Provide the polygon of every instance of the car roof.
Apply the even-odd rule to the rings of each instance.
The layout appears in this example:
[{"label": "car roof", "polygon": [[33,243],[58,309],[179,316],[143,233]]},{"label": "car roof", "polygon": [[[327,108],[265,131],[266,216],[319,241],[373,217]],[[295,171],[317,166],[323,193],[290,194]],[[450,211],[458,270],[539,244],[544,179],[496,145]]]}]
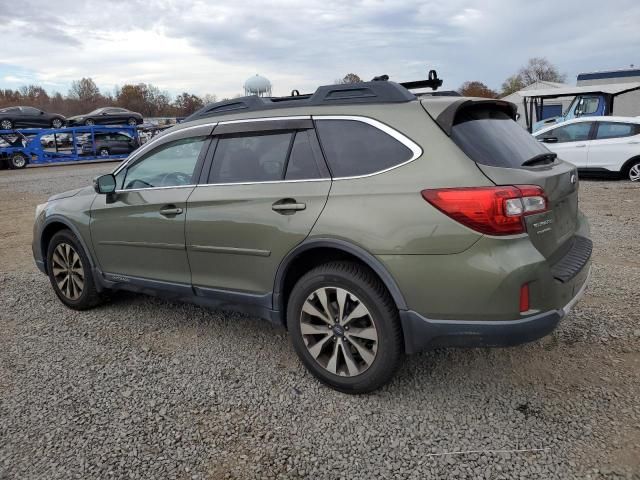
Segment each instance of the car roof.
[{"label": "car roof", "polygon": [[608,122],[625,123],[640,124],[640,117],[607,116],[587,116],[583,117],[571,119],[564,122],[553,124],[545,127],[533,133],[534,137],[540,134],[562,126],[578,123],[593,122]]}]

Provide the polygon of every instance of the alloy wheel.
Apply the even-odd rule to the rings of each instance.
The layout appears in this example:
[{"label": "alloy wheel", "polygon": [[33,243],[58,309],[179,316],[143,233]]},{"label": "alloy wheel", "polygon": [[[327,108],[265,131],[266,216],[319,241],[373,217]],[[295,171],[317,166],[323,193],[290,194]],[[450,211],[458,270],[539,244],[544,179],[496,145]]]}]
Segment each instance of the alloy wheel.
[{"label": "alloy wheel", "polygon": [[85,121],[85,125],[88,126],[94,126],[95,124],[95,122],[93,120],[89,119]]},{"label": "alloy wheel", "polygon": [[2,130],[10,130],[12,127],[12,122],[9,120],[3,120],[0,124]]},{"label": "alloy wheel", "polygon": [[15,153],[11,158],[11,163],[14,168],[20,169],[25,167],[27,162],[25,156],[19,153]]},{"label": "alloy wheel", "polygon": [[135,119],[131,118],[128,121],[128,125],[131,126],[135,126],[137,125],[137,121]]},{"label": "alloy wheel", "polygon": [[56,129],[58,129],[62,127],[62,121],[59,119],[54,119],[52,122],[52,127]]},{"label": "alloy wheel", "polygon": [[637,163],[631,167],[629,171],[629,179],[632,181],[639,181],[640,179],[640,163]]},{"label": "alloy wheel", "polygon": [[350,377],[362,374],[370,367],[376,358],[378,346],[378,333],[368,308],[352,293],[339,287],[323,287],[312,292],[303,305],[300,317],[300,329],[306,348],[315,361],[326,370],[335,375]]},{"label": "alloy wheel", "polygon": [[110,156],[109,155],[109,150],[105,148],[99,150],[99,156],[104,157]]},{"label": "alloy wheel", "polygon": [[55,249],[52,258],[52,270],[54,279],[61,294],[70,300],[77,300],[82,294],[84,287],[84,272],[82,262],[80,256],[72,246],[67,243],[60,243]]}]

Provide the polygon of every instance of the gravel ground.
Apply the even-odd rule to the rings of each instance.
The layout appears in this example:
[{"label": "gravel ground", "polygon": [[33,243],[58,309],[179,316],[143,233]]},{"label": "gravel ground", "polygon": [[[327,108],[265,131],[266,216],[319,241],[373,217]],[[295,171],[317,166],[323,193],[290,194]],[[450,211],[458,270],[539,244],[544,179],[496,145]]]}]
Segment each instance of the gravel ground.
[{"label": "gravel ground", "polygon": [[640,479],[640,316],[636,299],[640,270],[637,241],[640,235],[640,186],[625,182],[584,181],[581,185],[581,205],[592,221],[595,249],[592,281],[587,295],[553,335],[530,345],[506,349],[441,350],[409,357],[394,382],[372,396],[345,396],[320,385],[301,367],[284,332],[260,320],[132,294],[118,294],[111,303],[86,313],[66,309],[54,296],[46,278],[33,268],[29,250],[34,205],[52,193],[85,184],[95,175],[114,167],[110,164],[0,171],[0,202],[7,213],[17,203],[19,212],[13,219],[0,221],[2,248],[0,261],[0,479],[211,478],[418,478],[518,479],[617,478]]}]

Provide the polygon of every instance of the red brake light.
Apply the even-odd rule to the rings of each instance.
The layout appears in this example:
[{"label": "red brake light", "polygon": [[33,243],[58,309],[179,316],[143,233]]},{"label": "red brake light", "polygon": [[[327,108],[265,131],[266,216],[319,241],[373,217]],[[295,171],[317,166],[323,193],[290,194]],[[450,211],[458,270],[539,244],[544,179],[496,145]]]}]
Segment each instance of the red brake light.
[{"label": "red brake light", "polygon": [[539,213],[547,210],[547,200],[541,187],[533,185],[509,186],[452,188],[423,190],[421,193],[424,199],[450,217],[472,229],[485,234],[498,236],[519,234],[525,232],[523,217],[535,213]]}]

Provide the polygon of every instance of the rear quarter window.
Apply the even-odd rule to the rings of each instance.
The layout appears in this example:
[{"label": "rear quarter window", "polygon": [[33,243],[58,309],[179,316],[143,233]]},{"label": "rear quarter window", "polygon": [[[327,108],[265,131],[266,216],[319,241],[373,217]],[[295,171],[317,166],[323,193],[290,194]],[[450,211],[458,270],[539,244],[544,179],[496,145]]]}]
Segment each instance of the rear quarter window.
[{"label": "rear quarter window", "polygon": [[324,153],[333,177],[346,177],[366,175],[382,171],[404,163],[412,158],[414,152],[395,138],[376,127],[358,120],[351,120],[317,119],[316,127]]},{"label": "rear quarter window", "polygon": [[485,107],[477,108],[470,107],[457,114],[452,130],[451,138],[464,152],[470,158],[477,163],[489,166],[512,168],[520,168],[523,163],[537,155],[549,153],[548,149],[534,138],[508,115],[504,111]]}]

